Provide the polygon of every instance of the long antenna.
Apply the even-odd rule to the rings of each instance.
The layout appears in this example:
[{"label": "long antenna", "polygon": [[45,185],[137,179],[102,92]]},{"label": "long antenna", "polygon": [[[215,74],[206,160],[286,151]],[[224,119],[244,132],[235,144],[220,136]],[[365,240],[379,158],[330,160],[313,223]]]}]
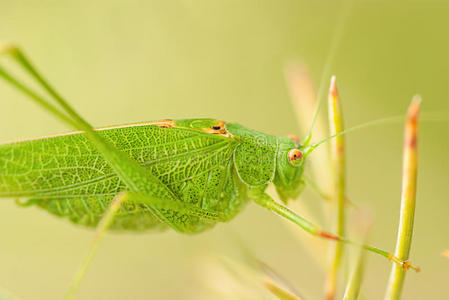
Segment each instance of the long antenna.
[{"label": "long antenna", "polygon": [[[307,155],[320,145],[330,141],[338,136],[358,130],[363,128],[370,127],[375,125],[379,125],[397,123],[403,122],[405,120],[405,116],[401,115],[399,116],[393,116],[375,120],[370,121],[363,123],[339,132],[309,146],[305,147],[303,153],[305,156]],[[429,111],[421,113],[420,123],[448,123],[449,119],[447,117],[449,113],[448,111]],[[420,94],[413,96],[414,99],[421,98]]]},{"label": "long antenna", "polygon": [[303,152],[305,156],[309,154],[320,145],[329,141],[338,136],[349,133],[353,131],[374,125],[385,124],[394,123],[398,123],[405,120],[405,116],[403,115],[399,115],[397,116],[393,116],[375,120],[360,124],[340,132],[334,135],[328,137],[305,148]]},{"label": "long antenna", "polygon": [[322,98],[323,98],[324,90],[325,83],[330,76],[330,70],[332,65],[335,58],[336,50],[338,46],[341,39],[342,34],[352,6],[352,1],[346,1],[343,8],[339,18],[337,24],[330,46],[328,54],[326,58],[321,78],[317,95],[317,105],[315,109],[310,128],[307,135],[304,140],[303,145],[307,146],[310,142],[312,137],[312,132],[318,116],[319,111],[323,101]]},{"label": "long antenna", "polygon": [[[376,125],[399,123],[405,121],[406,117],[405,115],[395,115],[397,116],[392,116],[374,120],[363,123],[352,127],[338,133],[334,135],[328,137],[309,146],[306,146],[303,152],[304,157],[309,154],[320,145],[329,141],[338,136],[352,132],[361,129],[369,127]],[[429,111],[421,113],[422,116],[420,122],[423,123],[448,123],[449,121],[447,117],[449,113],[448,111]],[[420,95],[415,95],[414,98],[420,98]]]}]

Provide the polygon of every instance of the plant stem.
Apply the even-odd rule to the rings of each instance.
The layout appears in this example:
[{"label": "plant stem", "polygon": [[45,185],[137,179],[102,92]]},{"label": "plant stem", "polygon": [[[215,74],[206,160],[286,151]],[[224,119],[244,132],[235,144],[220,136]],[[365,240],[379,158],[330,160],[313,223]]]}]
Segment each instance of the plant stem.
[{"label": "plant stem", "polygon": [[[345,167],[344,144],[344,136],[337,136],[331,143],[331,152],[333,183],[332,199],[335,217],[334,232],[339,236],[343,236],[345,228]],[[344,130],[343,119],[340,100],[337,89],[335,76],[332,76],[328,99],[328,104],[330,135],[336,134]],[[327,277],[326,288],[326,298],[330,300],[335,298],[335,294],[337,283],[337,274],[341,264],[343,249],[342,243],[336,243],[331,246],[330,251],[331,262]]]},{"label": "plant stem", "polygon": [[358,298],[363,277],[364,261],[364,251],[360,248],[358,255],[356,263],[352,272],[343,297],[343,300],[354,300],[358,299]]},{"label": "plant stem", "polygon": [[[402,186],[400,215],[400,219],[395,254],[401,260],[408,261],[411,245],[414,221],[416,194],[417,172],[417,159],[418,155],[417,150],[418,119],[421,100],[420,96],[415,96],[408,109],[405,127],[403,153]],[[387,300],[395,300],[400,299],[408,264],[401,266],[397,264],[393,264],[385,298]]]},{"label": "plant stem", "polygon": [[[365,255],[366,254],[363,247],[359,247],[357,252],[352,255],[355,259],[352,260],[354,264],[351,271],[344,293],[343,300],[356,300],[360,298],[364,298],[362,294],[360,297],[360,290],[362,283],[364,275]],[[356,218],[351,223],[355,225],[350,227],[352,228],[354,227],[357,234],[363,242],[365,244],[368,238],[368,234],[372,224],[372,217],[368,214],[367,214],[362,210],[357,210],[355,216]]]},{"label": "plant stem", "polygon": [[268,290],[279,299],[282,300],[300,300],[302,299],[298,296],[287,290],[269,278],[265,278],[263,282],[263,283]]},{"label": "plant stem", "polygon": [[120,208],[121,204],[129,199],[129,193],[120,193],[114,198],[97,227],[96,231],[95,236],[90,247],[87,255],[78,269],[71,283],[68,291],[65,298],[67,300],[71,300],[74,296],[77,291],[80,284],[93,258],[96,253],[101,242],[107,230],[111,224],[115,215]]}]

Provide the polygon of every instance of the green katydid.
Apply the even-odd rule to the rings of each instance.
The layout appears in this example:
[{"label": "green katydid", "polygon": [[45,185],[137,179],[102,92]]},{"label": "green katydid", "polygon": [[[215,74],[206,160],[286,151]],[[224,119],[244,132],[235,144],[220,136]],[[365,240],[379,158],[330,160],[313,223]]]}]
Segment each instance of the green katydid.
[{"label": "green katydid", "polygon": [[[34,78],[57,104],[53,104],[22,83],[4,68],[0,66],[0,76],[77,132],[0,145],[0,197],[29,199],[25,204],[34,204],[58,216],[66,218],[75,223],[94,227],[100,224],[99,235],[107,229],[123,230],[172,229],[182,233],[198,233],[211,228],[218,222],[226,222],[235,217],[248,201],[252,200],[258,204],[293,222],[309,233],[324,238],[345,243],[360,245],[367,250],[381,255],[407,268],[415,268],[408,262],[401,261],[389,252],[367,245],[362,245],[345,238],[326,232],[271,198],[265,191],[269,184],[274,184],[278,194],[283,201],[297,198],[304,185],[303,174],[306,157],[320,144],[329,139],[310,145],[310,135],[303,145],[292,139],[264,134],[238,124],[209,119],[167,120],[95,129],[79,115],[49,84],[37,71],[19,48],[9,47],[0,51],[9,55]],[[116,206],[110,205],[116,195],[123,195],[117,198]]]}]

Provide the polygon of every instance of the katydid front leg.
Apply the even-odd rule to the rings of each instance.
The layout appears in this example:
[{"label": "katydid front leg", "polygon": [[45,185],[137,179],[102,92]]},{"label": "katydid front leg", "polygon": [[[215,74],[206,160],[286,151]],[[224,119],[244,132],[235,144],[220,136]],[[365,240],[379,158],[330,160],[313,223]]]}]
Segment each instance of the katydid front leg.
[{"label": "katydid front leg", "polygon": [[328,232],[324,231],[318,226],[307,220],[281,204],[272,199],[269,195],[264,192],[257,194],[257,190],[253,195],[253,198],[256,203],[294,223],[312,235],[342,243],[358,246],[368,251],[381,255],[394,262],[401,265],[405,269],[412,269],[418,272],[419,268],[414,266],[408,261],[402,261],[391,253],[378,248],[356,242],[343,237],[338,236]]}]

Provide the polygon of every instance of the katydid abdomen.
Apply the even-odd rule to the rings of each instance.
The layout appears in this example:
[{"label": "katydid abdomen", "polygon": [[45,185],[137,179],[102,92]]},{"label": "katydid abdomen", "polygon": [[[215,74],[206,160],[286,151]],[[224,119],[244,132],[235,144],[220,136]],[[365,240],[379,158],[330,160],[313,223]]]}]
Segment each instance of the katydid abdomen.
[{"label": "katydid abdomen", "polygon": [[[0,145],[0,197],[28,198],[27,203],[37,205],[56,215],[66,218],[75,223],[90,226],[96,226],[115,195],[126,188],[114,171],[106,162],[102,156],[81,132]],[[245,188],[239,180],[234,168],[232,156],[238,143],[228,136],[172,127],[163,122],[156,122],[104,129],[97,131],[120,150],[136,160],[169,187],[176,196],[184,202],[212,211],[218,211],[228,219],[236,215],[247,200],[240,190]],[[144,204],[124,203],[110,228],[138,231],[148,229],[162,229],[167,226],[160,222]],[[183,215],[178,217],[188,224],[191,232],[200,232],[215,225],[214,221],[204,220],[194,216]]]}]

